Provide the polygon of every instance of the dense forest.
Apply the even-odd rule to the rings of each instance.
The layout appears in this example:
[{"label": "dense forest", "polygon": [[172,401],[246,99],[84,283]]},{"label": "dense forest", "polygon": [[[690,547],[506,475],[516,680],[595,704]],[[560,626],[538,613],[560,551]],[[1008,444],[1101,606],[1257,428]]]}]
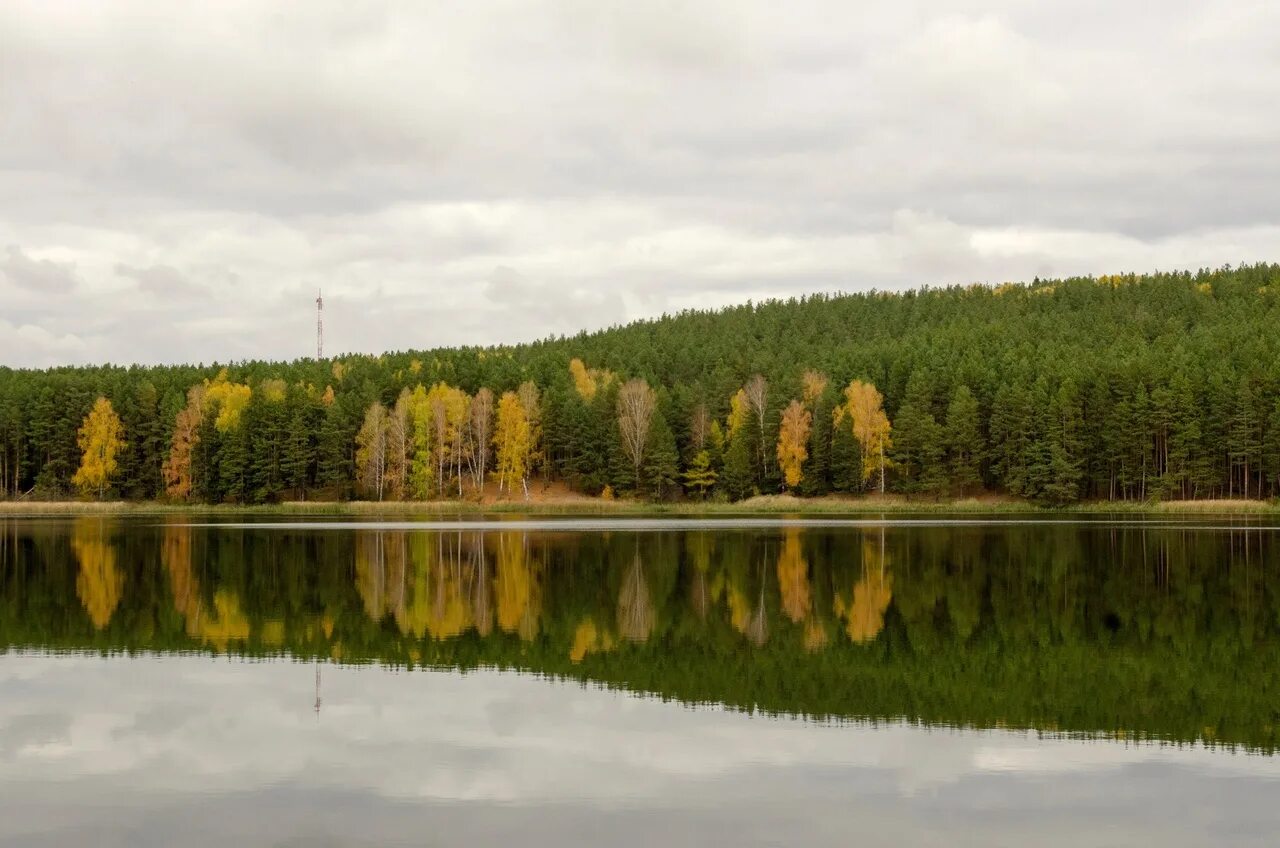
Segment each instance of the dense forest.
[{"label": "dense forest", "polygon": [[678,315],[523,345],[428,350],[316,360],[151,367],[63,367],[43,371],[0,369],[0,498],[114,498],[233,503],[310,499],[522,498],[554,481],[581,493],[660,499],[741,499],[759,493],[826,494],[889,490],[925,498],[995,492],[1052,504],[1094,499],[1258,498],[1280,493],[1280,265],[1223,269],[803,298]]},{"label": "dense forest", "polygon": [[1008,527],[582,533],[495,531],[309,531],[80,519],[73,525],[48,520],[0,523],[0,650],[193,652],[454,669],[494,667],[563,677],[689,702],[816,717],[912,721],[951,726],[1006,727],[1234,745],[1271,752],[1280,744],[1280,552],[1275,533],[1243,528],[1219,531],[1031,523]]}]

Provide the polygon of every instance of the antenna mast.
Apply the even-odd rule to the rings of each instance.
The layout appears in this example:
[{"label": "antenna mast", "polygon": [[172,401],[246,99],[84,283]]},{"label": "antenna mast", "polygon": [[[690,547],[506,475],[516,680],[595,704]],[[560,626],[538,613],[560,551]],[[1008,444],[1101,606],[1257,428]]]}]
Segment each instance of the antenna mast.
[{"label": "antenna mast", "polygon": [[316,328],[317,360],[321,360],[324,358],[323,349],[323,302],[322,293],[318,290],[316,301],[317,316],[316,323]]}]

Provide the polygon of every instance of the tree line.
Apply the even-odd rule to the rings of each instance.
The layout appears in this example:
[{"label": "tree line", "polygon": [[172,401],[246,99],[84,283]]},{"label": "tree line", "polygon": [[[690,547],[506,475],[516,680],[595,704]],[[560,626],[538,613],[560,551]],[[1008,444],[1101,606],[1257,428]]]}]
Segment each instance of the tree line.
[{"label": "tree line", "polygon": [[1274,498],[1280,488],[1280,265],[1263,264],[1210,270],[812,297],[677,314],[609,329],[515,346],[449,348],[284,363],[246,362],[200,366],[65,367],[39,371],[0,368],[0,497],[57,498],[76,496],[249,504],[305,498],[408,500],[500,496],[518,499],[554,480],[582,493],[647,499],[738,499],[781,491],[806,496],[877,491],[941,498],[995,491],[1048,504],[1098,499]]}]

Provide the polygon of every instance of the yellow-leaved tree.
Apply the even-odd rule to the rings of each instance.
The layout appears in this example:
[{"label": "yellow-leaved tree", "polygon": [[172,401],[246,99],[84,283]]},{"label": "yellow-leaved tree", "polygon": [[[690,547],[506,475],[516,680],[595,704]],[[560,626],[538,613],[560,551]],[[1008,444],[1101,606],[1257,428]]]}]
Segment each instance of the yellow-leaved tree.
[{"label": "yellow-leaved tree", "polygon": [[[237,429],[242,414],[252,397],[252,391],[248,384],[231,383],[225,368],[218,373],[213,381],[205,380],[189,389],[186,406],[177,413],[169,454],[162,467],[168,497],[183,501],[191,497],[195,483],[192,462],[194,451],[200,440],[199,432],[207,414],[215,413],[214,424],[220,434]],[[275,391],[276,386],[272,385],[269,390]]]},{"label": "yellow-leaved tree", "polygon": [[803,464],[808,456],[807,445],[812,422],[812,413],[799,401],[793,399],[783,413],[776,448],[777,456],[787,489],[794,489],[803,479]]},{"label": "yellow-leaved tree", "polygon": [[854,379],[844,390],[845,404],[834,411],[835,426],[851,426],[853,435],[859,444],[862,456],[862,479],[864,484],[878,468],[879,474],[879,490],[883,493],[885,489],[885,472],[889,463],[887,452],[892,447],[891,426],[883,407],[883,396],[873,384]]},{"label": "yellow-leaved tree", "polygon": [[589,404],[600,390],[605,389],[616,379],[616,375],[607,369],[593,368],[588,368],[581,359],[573,358],[569,364],[569,369],[576,391],[581,398]]},{"label": "yellow-leaved tree", "polygon": [[499,480],[499,491],[510,490],[512,484],[519,479],[528,497],[527,478],[531,448],[531,429],[524,405],[516,392],[503,392],[498,404],[494,439],[495,455]]},{"label": "yellow-leaved tree", "polygon": [[117,455],[124,446],[122,425],[109,400],[104,397],[99,397],[83,422],[78,434],[78,444],[82,452],[81,464],[73,478],[73,483],[85,493],[96,492],[99,501],[103,496],[107,485],[118,469]]}]

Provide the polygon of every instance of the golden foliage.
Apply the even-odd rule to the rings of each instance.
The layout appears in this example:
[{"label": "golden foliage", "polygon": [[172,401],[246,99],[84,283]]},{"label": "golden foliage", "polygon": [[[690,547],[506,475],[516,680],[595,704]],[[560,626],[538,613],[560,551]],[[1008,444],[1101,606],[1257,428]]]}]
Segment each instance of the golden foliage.
[{"label": "golden foliage", "polygon": [[73,477],[73,483],[84,492],[96,492],[99,498],[118,469],[117,454],[124,446],[122,425],[109,400],[104,397],[99,397],[83,422],[78,434],[78,444],[82,452],[81,464]]},{"label": "golden foliage", "polygon": [[271,378],[263,381],[260,385],[260,393],[266,401],[273,403],[279,403],[284,401],[287,393],[287,385],[284,380],[276,378]]},{"label": "golden foliage", "polygon": [[580,358],[572,358],[569,364],[569,369],[576,391],[584,401],[591,402],[599,391],[606,389],[616,379],[616,375],[611,371],[604,369],[588,368]]},{"label": "golden foliage", "polygon": [[177,413],[169,454],[162,468],[167,494],[173,499],[184,500],[191,496],[194,485],[192,470],[193,451],[199,440],[199,430],[210,410],[216,410],[215,427],[223,433],[238,427],[241,415],[253,394],[248,385],[229,382],[226,369],[222,369],[212,382],[207,380],[190,388],[187,397],[187,405]]},{"label": "golden foliage", "polygon": [[509,488],[517,480],[524,481],[529,471],[530,456],[532,449],[530,424],[524,407],[515,393],[507,391],[499,399],[494,439],[499,488]]},{"label": "golden foliage", "polygon": [[829,382],[828,377],[822,373],[811,369],[804,372],[801,379],[803,400],[804,404],[812,409],[814,404],[825,391]]},{"label": "golden foliage", "polygon": [[883,490],[884,472],[889,463],[887,455],[892,445],[890,422],[883,409],[883,397],[873,384],[854,379],[844,390],[845,404],[834,412],[836,426],[841,426],[847,414],[853,434],[861,449],[862,457],[862,477],[864,484],[878,468],[881,473],[881,485]]},{"label": "golden foliage", "polygon": [[812,421],[812,413],[798,401],[793,399],[783,413],[776,448],[776,454],[788,488],[793,490],[803,479],[803,463],[808,458],[807,447]]},{"label": "golden foliage", "polygon": [[205,384],[199,384],[188,390],[188,404],[177,413],[170,452],[162,468],[167,493],[172,499],[185,500],[191,496],[193,487],[192,460],[194,449],[199,441],[199,428],[203,418],[204,410]]},{"label": "golden foliage", "polygon": [[725,436],[726,440],[732,440],[743,425],[747,422],[751,408],[748,398],[744,389],[739,389],[730,399],[730,411],[726,419]]},{"label": "golden foliage", "polygon": [[234,430],[239,426],[240,419],[252,396],[252,391],[248,385],[229,382],[226,371],[224,368],[211,383],[207,384],[205,396],[206,407],[211,404],[217,407],[217,415],[214,421],[214,426],[219,432],[224,433]]}]

